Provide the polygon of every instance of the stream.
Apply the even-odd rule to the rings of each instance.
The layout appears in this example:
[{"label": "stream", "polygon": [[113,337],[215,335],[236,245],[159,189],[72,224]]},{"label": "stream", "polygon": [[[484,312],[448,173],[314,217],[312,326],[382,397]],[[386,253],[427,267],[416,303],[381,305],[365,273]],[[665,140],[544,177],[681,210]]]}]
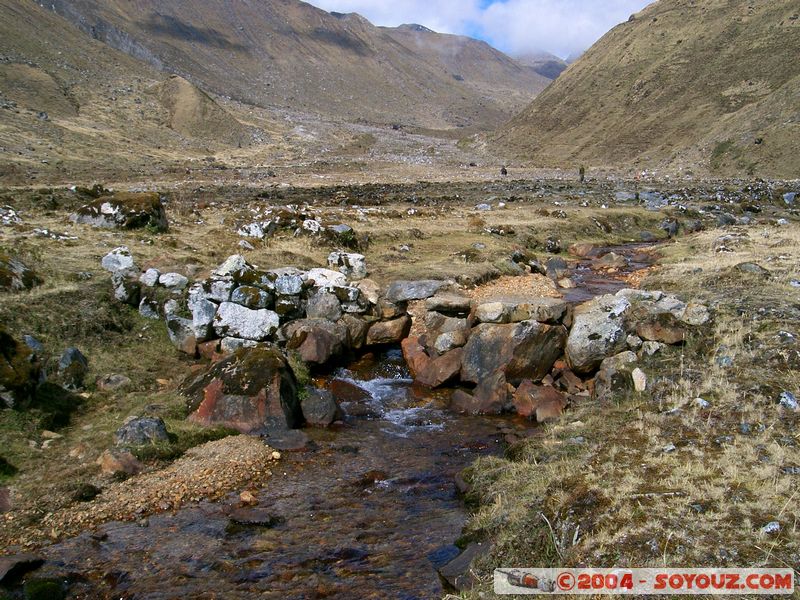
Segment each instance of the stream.
[{"label": "stream", "polygon": [[[460,554],[453,543],[460,535],[468,515],[454,485],[454,476],[481,456],[502,454],[508,430],[522,437],[536,434],[536,425],[517,417],[466,417],[447,412],[447,393],[418,390],[412,383],[400,350],[394,349],[368,356],[330,376],[355,382],[370,393],[367,410],[352,411],[343,424],[328,430],[305,429],[311,441],[302,452],[286,452],[265,487],[257,492],[258,506],[250,510],[256,523],[240,524],[230,518],[239,496],[232,494],[227,502],[204,503],[147,518],[147,524],[114,522],[41,550],[48,562],[36,576],[68,575],[72,583],[69,597],[137,599],[273,598],[282,600],[321,598],[391,598],[411,600],[441,598],[447,591],[436,570]],[[574,303],[626,287],[622,280],[590,269],[591,258],[579,262],[571,273],[578,286],[565,294]],[[630,267],[617,275],[629,273],[650,264],[640,244],[614,249],[630,258]]]}]

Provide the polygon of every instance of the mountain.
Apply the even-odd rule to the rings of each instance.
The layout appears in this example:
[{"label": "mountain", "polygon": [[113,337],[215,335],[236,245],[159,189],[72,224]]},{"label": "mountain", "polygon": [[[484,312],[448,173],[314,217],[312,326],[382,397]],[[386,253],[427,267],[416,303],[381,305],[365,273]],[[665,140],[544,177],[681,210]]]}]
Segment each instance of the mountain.
[{"label": "mountain", "polygon": [[0,0],[0,178],[10,181],[29,181],[44,177],[49,180],[69,180],[84,177],[101,178],[120,173],[149,175],[163,172],[163,165],[191,160],[192,155],[202,157],[216,149],[245,146],[262,137],[257,128],[245,126],[216,101],[187,81],[169,77],[146,63],[88,37],[56,14],[28,0]]},{"label": "mountain", "polygon": [[569,65],[571,61],[566,61],[552,54],[542,51],[515,56],[515,60],[519,63],[530,68],[535,72],[545,78],[551,80],[556,79]]},{"label": "mountain", "polygon": [[394,30],[376,27],[359,15],[327,12],[297,0],[231,0],[210,2],[202,0],[49,0],[47,6],[89,35],[160,70],[178,75],[211,94],[263,108],[276,108],[313,113],[337,119],[383,124],[400,124],[438,129],[497,126],[523,108],[549,81],[481,42],[437,33],[422,28],[402,27]]},{"label": "mountain", "polygon": [[497,149],[541,166],[575,167],[579,164],[598,167],[665,168],[677,172],[700,171],[718,175],[759,175],[797,178],[800,166],[800,60],[800,10],[796,0],[772,0],[764,3],[747,0],[659,0],[609,32],[524,110],[488,140]]}]

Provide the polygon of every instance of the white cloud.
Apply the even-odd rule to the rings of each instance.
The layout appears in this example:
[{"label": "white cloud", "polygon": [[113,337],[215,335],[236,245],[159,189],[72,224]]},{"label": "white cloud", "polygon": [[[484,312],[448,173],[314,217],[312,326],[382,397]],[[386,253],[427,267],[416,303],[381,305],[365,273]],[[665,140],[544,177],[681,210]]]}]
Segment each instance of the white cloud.
[{"label": "white cloud", "polygon": [[563,57],[585,50],[613,26],[627,19],[629,15],[649,4],[649,0],[377,0],[311,0],[311,4],[330,11],[359,13],[378,25],[396,26],[405,23],[419,23],[436,31],[480,36],[502,50],[511,54],[520,54],[536,50],[545,50]]}]

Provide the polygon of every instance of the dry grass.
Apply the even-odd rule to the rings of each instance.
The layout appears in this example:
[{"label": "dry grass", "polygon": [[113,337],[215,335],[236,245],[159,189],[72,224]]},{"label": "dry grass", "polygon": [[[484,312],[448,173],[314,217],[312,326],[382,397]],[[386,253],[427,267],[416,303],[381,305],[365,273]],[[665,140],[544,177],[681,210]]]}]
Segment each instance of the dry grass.
[{"label": "dry grass", "polygon": [[[506,459],[485,459],[473,466],[470,474],[480,506],[468,525],[468,536],[490,538],[494,543],[493,553],[479,565],[486,579],[471,597],[491,589],[490,569],[500,566],[667,566],[761,566],[797,568],[800,563],[800,479],[786,468],[800,466],[799,414],[780,407],[776,399],[783,389],[797,394],[800,378],[797,344],[784,345],[776,334],[785,330],[797,334],[799,292],[788,284],[800,262],[799,229],[791,227],[748,230],[749,241],[735,252],[720,254],[711,250],[720,231],[692,236],[664,249],[665,266],[654,271],[643,285],[649,289],[662,289],[709,303],[715,310],[715,324],[708,336],[691,339],[684,348],[671,348],[644,365],[652,384],[648,394],[621,400],[614,405],[600,405],[588,401],[575,407],[562,422],[543,428],[542,435],[511,449]],[[759,262],[774,272],[768,282],[735,272],[732,267],[742,261]],[[765,535],[760,529],[773,520],[782,524],[779,535]],[[695,403],[699,396],[711,403],[706,410]],[[732,357],[732,367],[722,366],[721,357]],[[578,435],[586,439],[584,444],[573,443]]]}]

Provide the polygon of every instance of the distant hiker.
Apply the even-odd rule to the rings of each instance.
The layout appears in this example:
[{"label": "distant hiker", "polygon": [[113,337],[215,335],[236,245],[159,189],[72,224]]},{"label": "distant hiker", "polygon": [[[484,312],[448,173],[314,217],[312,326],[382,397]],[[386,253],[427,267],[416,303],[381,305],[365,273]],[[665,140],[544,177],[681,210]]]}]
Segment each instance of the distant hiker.
[{"label": "distant hiker", "polygon": [[508,171],[506,167],[504,166],[502,166],[500,172],[500,173],[502,176],[506,176],[508,175]]},{"label": "distant hiker", "polygon": [[579,177],[580,183],[584,183],[585,179],[585,168],[582,164],[579,169]]}]

